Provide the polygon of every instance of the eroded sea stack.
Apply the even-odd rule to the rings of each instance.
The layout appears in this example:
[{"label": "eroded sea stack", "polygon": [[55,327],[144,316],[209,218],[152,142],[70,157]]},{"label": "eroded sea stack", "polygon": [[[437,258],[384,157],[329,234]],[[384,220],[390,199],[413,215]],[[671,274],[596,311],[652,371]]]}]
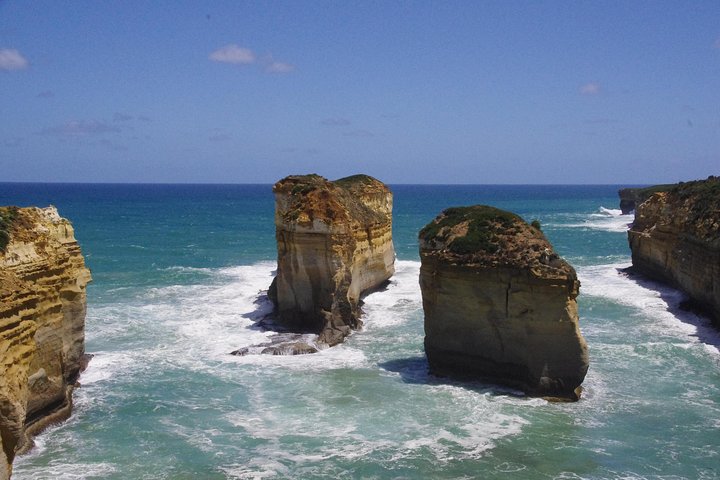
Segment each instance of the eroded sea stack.
[{"label": "eroded sea stack", "polygon": [[394,273],[394,250],[392,240],[392,193],[386,185],[370,176],[356,175],[331,182],[318,175],[287,176],[274,185],[276,204],[275,218],[278,259],[277,275],[268,293],[275,305],[280,321],[294,330],[319,333],[319,341],[331,346],[341,342],[352,330],[360,327],[359,304],[362,295],[386,282]]},{"label": "eroded sea stack", "polygon": [[689,295],[693,304],[707,313],[720,327],[720,177],[710,177],[705,180],[681,183],[654,194],[637,207],[634,221],[628,233],[634,270],[650,278],[662,281],[682,290]]},{"label": "eroded sea stack", "polygon": [[0,207],[0,448],[3,453],[0,463],[0,480],[9,478],[15,455],[32,445],[30,437],[47,425],[64,419],[71,413],[72,391],[78,376],[86,361],[84,355],[84,328],[86,308],[86,285],[91,279],[70,223],[59,216],[55,208],[30,208]]},{"label": "eroded sea stack", "polygon": [[576,298],[580,287],[574,268],[556,255],[540,229],[529,225],[517,215],[488,206],[448,208],[421,230],[419,236],[421,261],[420,280],[425,318],[425,349],[431,371],[436,374],[487,380],[521,389],[531,395],[558,399],[577,400],[588,368],[587,346],[579,330]]}]

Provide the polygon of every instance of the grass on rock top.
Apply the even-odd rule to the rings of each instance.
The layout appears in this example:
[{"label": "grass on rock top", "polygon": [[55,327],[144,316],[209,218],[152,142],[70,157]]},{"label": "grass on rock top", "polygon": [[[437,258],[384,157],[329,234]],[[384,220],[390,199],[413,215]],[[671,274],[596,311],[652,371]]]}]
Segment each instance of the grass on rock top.
[{"label": "grass on rock top", "polygon": [[449,251],[459,254],[468,254],[482,251],[493,254],[500,248],[496,243],[497,235],[497,230],[501,229],[505,231],[513,227],[517,222],[526,223],[520,217],[512,213],[494,207],[481,205],[467,207],[454,207],[444,210],[441,215],[425,226],[419,233],[419,238],[426,242],[436,239],[445,242],[450,238],[453,227],[462,224],[467,224],[467,231],[465,235],[452,238],[447,245]]},{"label": "grass on rock top", "polygon": [[18,214],[18,207],[0,207],[0,253],[4,252],[10,239],[10,229]]}]

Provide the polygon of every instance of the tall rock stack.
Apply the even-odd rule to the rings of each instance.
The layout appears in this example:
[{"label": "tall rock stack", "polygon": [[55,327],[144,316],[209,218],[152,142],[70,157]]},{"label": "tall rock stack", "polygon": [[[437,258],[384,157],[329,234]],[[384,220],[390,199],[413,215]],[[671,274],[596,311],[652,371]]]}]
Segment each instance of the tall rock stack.
[{"label": "tall rock stack", "polygon": [[710,177],[705,180],[681,183],[654,194],[636,208],[635,219],[628,233],[634,270],[648,277],[665,282],[686,292],[696,306],[701,307],[720,327],[720,177]]},{"label": "tall rock stack", "polygon": [[580,387],[588,368],[587,346],[579,330],[576,299],[580,285],[574,269],[556,254],[538,226],[531,226],[514,214],[486,206],[448,208],[419,233],[421,262],[420,280],[425,318],[425,349],[431,371],[438,374],[485,380],[521,389],[531,395],[566,400],[578,400]]},{"label": "tall rock stack", "polygon": [[359,304],[362,294],[380,286],[394,274],[394,250],[392,240],[392,192],[381,182],[364,174],[331,181],[317,175],[287,176],[274,185],[276,204],[275,220],[278,255],[277,275],[268,293],[275,305],[280,321],[294,330],[319,333],[319,341],[331,346],[340,343],[352,330],[361,327]]},{"label": "tall rock stack", "polygon": [[86,307],[86,286],[91,278],[69,222],[59,216],[56,209],[1,207],[0,212],[0,439],[3,455],[0,459],[0,479],[9,478],[12,462],[16,454],[31,446],[30,436],[49,424],[66,418],[70,413],[72,402],[72,391],[84,362],[84,327]]}]

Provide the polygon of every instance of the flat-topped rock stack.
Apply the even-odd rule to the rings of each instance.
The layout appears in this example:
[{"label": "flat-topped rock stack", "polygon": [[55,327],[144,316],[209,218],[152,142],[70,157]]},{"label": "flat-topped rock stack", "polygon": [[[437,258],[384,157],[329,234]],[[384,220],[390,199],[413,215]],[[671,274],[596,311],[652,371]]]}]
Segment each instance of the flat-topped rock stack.
[{"label": "flat-topped rock stack", "polygon": [[385,184],[367,175],[357,175],[333,181],[317,175],[287,176],[273,186],[276,202],[275,220],[278,255],[277,275],[268,293],[275,306],[280,322],[293,331],[318,333],[320,342],[331,346],[342,342],[349,333],[362,325],[359,306],[362,295],[381,286],[393,275],[395,255],[392,240],[392,193]]},{"label": "flat-topped rock stack", "polygon": [[580,285],[574,269],[556,254],[540,229],[528,224],[517,215],[491,207],[479,206],[448,208],[421,230],[419,235],[421,263],[420,280],[425,318],[425,349],[431,371],[437,374],[490,381],[521,389],[530,395],[566,400],[577,400],[588,368],[587,346],[579,330],[576,299]]}]

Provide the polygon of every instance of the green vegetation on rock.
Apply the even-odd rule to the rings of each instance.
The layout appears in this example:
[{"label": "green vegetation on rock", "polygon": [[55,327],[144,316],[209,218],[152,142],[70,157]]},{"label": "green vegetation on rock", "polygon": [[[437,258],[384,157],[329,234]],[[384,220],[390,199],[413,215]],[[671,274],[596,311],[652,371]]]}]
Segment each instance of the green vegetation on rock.
[{"label": "green vegetation on rock", "polygon": [[362,174],[358,174],[346,177],[331,182],[343,188],[347,188],[352,185],[359,184],[363,184],[367,185],[377,182],[374,178],[368,175]]},{"label": "green vegetation on rock", "polygon": [[4,252],[10,239],[10,229],[18,214],[18,207],[0,207],[0,252]]},{"label": "green vegetation on rock", "polygon": [[447,245],[448,250],[458,254],[467,254],[482,251],[489,253],[495,253],[499,248],[496,241],[498,230],[508,231],[517,222],[525,223],[520,217],[512,213],[489,206],[478,205],[467,207],[454,207],[444,210],[441,215],[423,228],[418,235],[420,239],[427,242],[435,239],[446,241],[451,237],[452,229],[461,224],[467,224],[467,230],[465,235],[452,238]]}]

